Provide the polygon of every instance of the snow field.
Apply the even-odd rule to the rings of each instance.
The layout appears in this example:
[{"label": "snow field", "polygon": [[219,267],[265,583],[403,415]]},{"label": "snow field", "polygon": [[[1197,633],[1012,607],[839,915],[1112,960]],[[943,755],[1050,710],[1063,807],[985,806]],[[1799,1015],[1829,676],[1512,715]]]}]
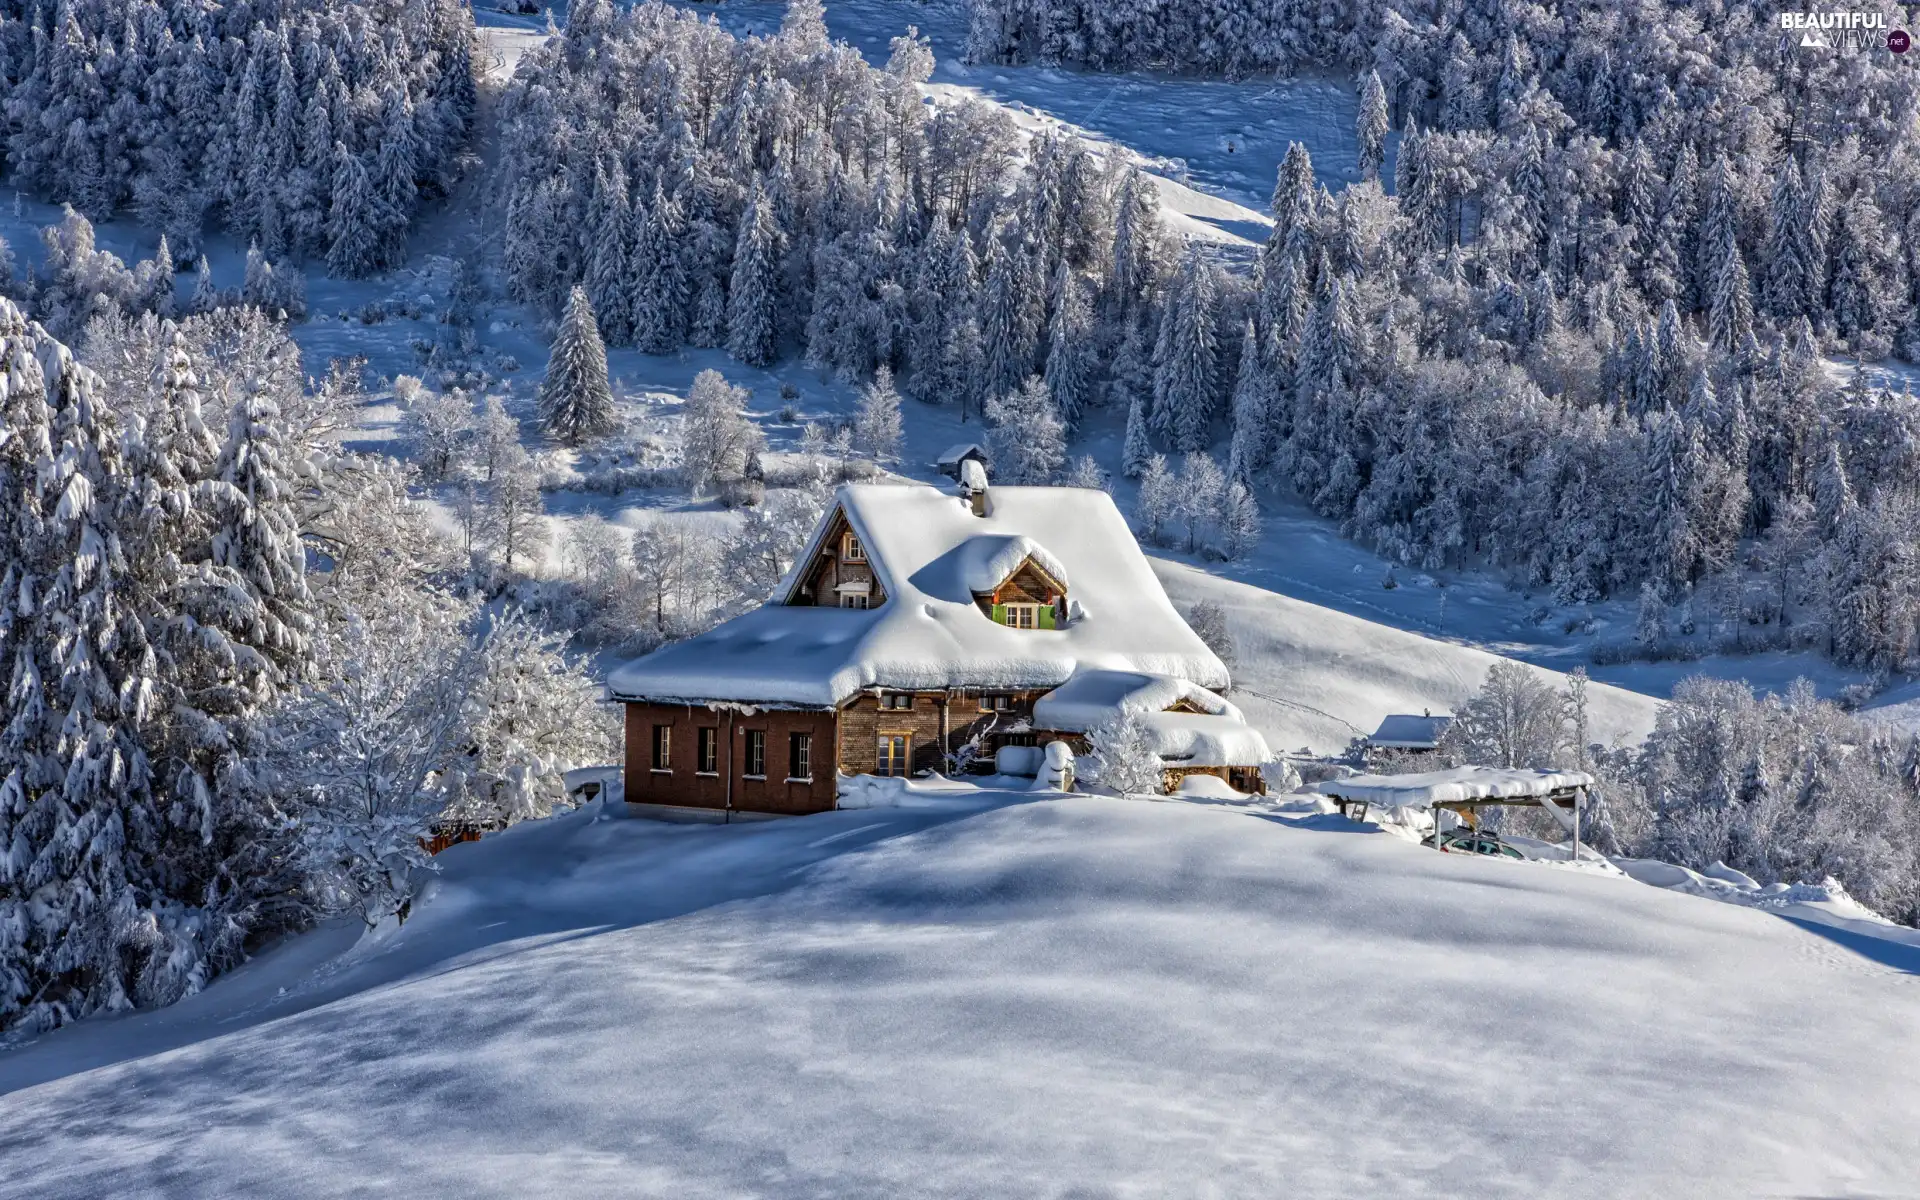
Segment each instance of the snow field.
[{"label": "snow field", "polygon": [[1906,1190],[1920,1181],[1909,1134],[1920,1105],[1904,1066],[1920,1048],[1913,987],[1920,951],[1865,958],[1821,929],[1604,876],[1429,852],[1333,818],[1077,796],[937,812],[865,811],[751,825],[680,827],[579,815],[531,824],[443,856],[445,876],[405,928],[362,943],[317,974],[301,940],[168,1012],[75,1026],[1,1061],[0,1112],[0,1196],[312,1195],[395,1189],[423,1196],[1053,1195],[1544,1196],[1827,1194]]}]

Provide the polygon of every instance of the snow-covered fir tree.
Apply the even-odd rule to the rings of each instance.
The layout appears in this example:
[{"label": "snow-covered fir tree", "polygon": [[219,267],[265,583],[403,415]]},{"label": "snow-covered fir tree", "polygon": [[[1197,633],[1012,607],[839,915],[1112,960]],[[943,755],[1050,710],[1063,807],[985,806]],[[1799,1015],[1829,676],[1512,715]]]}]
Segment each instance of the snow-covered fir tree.
[{"label": "snow-covered fir tree", "polygon": [[572,446],[610,433],[619,425],[610,385],[605,348],[585,288],[574,287],[554,338],[546,374],[541,383],[539,400],[542,426],[547,435]]}]

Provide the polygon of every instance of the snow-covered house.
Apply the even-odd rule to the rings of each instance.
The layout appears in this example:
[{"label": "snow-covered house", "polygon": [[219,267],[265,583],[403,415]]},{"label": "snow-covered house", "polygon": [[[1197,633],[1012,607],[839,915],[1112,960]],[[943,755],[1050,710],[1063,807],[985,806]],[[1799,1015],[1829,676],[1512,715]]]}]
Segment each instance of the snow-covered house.
[{"label": "snow-covered house", "polygon": [[756,812],[811,812],[835,807],[839,776],[956,769],[956,757],[989,759],[998,746],[1062,740],[1084,744],[1084,732],[1131,709],[1152,729],[1170,782],[1191,771],[1217,774],[1247,791],[1257,787],[1268,747],[1217,692],[1229,684],[1227,668],[1176,612],[1109,495],[1093,489],[870,484],[842,487],[771,601],[702,635],[663,648],[617,669],[608,681],[612,697],[626,705],[626,798],[631,802]]},{"label": "snow-covered house", "polygon": [[991,457],[987,449],[977,442],[961,442],[951,446],[936,459],[934,466],[944,474],[957,480],[961,475],[963,462],[978,461],[984,469],[991,469]]},{"label": "snow-covered house", "polygon": [[1403,753],[1428,753],[1437,751],[1447,730],[1453,722],[1452,715],[1427,713],[1422,715],[1392,714],[1385,717],[1376,731],[1365,740],[1369,751],[1393,751]]}]

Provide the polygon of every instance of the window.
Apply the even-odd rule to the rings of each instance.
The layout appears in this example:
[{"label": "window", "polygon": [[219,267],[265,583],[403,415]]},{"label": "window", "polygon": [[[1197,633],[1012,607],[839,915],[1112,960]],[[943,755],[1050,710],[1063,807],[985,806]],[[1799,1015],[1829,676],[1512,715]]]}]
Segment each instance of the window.
[{"label": "window", "polygon": [[755,778],[765,778],[765,732],[758,730],[749,730],[745,732],[746,741],[745,750],[745,776]]},{"label": "window", "polygon": [[984,712],[1001,712],[1008,711],[1011,707],[1011,697],[1005,694],[981,694],[980,699],[980,710]]},{"label": "window", "polygon": [[703,727],[698,730],[697,759],[696,772],[706,774],[717,774],[717,729],[713,727]]},{"label": "window", "polygon": [[908,756],[909,736],[883,734],[878,736],[876,774],[884,776],[905,776],[908,772]]},{"label": "window", "polygon": [[657,724],[652,727],[652,769],[656,771],[670,771],[671,727],[667,725]]},{"label": "window", "polygon": [[865,610],[870,608],[870,595],[864,592],[845,592],[840,594],[840,606],[844,608]]},{"label": "window", "polygon": [[848,531],[843,537],[842,552],[843,559],[852,562],[866,562],[866,554],[864,548],[856,535]]},{"label": "window", "polygon": [[880,707],[884,709],[893,709],[900,710],[911,709],[913,705],[913,696],[909,693],[884,693],[880,700]]},{"label": "window", "polygon": [[789,743],[789,780],[811,780],[810,733],[791,733]]},{"label": "window", "polygon": [[1024,603],[1005,605],[1006,626],[1019,629],[1034,629],[1038,627],[1037,605]]}]

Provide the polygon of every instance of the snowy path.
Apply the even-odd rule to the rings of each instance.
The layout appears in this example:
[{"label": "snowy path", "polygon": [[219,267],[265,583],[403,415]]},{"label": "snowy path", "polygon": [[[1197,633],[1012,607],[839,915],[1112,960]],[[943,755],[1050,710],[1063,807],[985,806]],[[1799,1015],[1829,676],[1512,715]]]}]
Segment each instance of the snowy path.
[{"label": "snowy path", "polygon": [[0,1197],[344,1195],[777,1197],[1203,1195],[1559,1197],[1908,1194],[1920,1186],[1911,1132],[1920,1117],[1920,951],[1755,911],[1564,868],[1436,854],[1338,821],[1082,797],[962,812],[849,812],[761,825],[697,828],[561,817],[448,852],[439,891],[398,935],[354,948],[320,974],[299,942],[167,1013],[84,1023],[0,1059]]}]

